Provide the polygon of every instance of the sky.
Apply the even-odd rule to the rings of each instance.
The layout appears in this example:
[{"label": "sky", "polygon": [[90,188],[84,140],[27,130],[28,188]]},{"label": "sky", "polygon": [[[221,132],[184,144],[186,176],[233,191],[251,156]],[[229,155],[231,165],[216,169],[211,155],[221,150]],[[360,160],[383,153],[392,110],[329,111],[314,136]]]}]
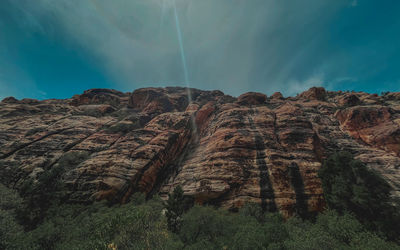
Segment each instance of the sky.
[{"label": "sky", "polygon": [[400,91],[400,1],[394,0],[179,0],[0,0],[0,99],[9,96],[40,99],[55,98],[67,98],[91,88],[111,88],[126,92],[145,87],[186,86],[208,90],[217,89],[234,96],[251,91],[260,92],[270,95],[279,90],[286,96],[295,95],[313,86],[322,86],[329,90],[351,90],[378,93],[386,91]]}]

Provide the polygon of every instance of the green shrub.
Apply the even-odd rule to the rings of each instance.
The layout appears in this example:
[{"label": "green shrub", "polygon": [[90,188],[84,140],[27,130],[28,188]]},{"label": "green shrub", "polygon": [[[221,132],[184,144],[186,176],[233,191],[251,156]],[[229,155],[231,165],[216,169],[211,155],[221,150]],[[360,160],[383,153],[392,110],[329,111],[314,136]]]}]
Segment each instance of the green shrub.
[{"label": "green shrub", "polygon": [[244,216],[248,216],[253,217],[258,221],[262,223],[263,221],[264,223],[265,216],[264,212],[263,212],[260,204],[252,202],[247,202],[239,211],[239,213]]},{"label": "green shrub", "polygon": [[263,225],[263,230],[265,234],[265,238],[264,241],[269,244],[268,245],[268,249],[282,249],[284,240],[288,238],[288,234],[287,230],[285,226],[285,222],[282,216],[278,213],[269,213],[271,214],[266,214],[265,219],[265,221]]},{"label": "green shrub", "polygon": [[174,233],[178,233],[180,229],[181,225],[182,217],[183,214],[185,209],[184,204],[184,199],[182,187],[178,186],[173,190],[173,193],[168,195],[168,199],[165,206],[166,210],[166,214],[168,225],[168,229]]},{"label": "green shrub", "polygon": [[145,194],[140,192],[137,192],[133,194],[132,195],[130,199],[130,203],[131,202],[136,205],[141,205],[145,203],[146,199],[146,198]]},{"label": "green shrub", "polygon": [[62,171],[63,171],[61,167],[55,167],[55,166],[49,170],[43,172],[38,178],[37,182],[33,182],[33,180],[26,181],[20,190],[21,195],[24,199],[24,204],[23,208],[19,211],[18,215],[18,219],[26,226],[26,229],[30,230],[34,228],[44,219],[46,211],[52,204],[57,202],[57,194],[60,189],[61,185],[60,178]]},{"label": "green shrub", "polygon": [[[174,234],[168,231],[167,218],[163,214],[164,205],[160,198],[156,197],[140,204],[133,202],[123,205],[108,206],[106,202],[99,202],[91,205],[65,204],[53,204],[47,211],[45,219],[34,229],[28,232],[24,232],[7,209],[7,217],[0,208],[0,221],[4,226],[0,228],[0,245],[2,249],[109,249],[113,246],[119,249],[378,249],[382,248],[391,249],[399,249],[396,245],[385,241],[377,235],[369,232],[352,216],[346,213],[342,216],[332,210],[317,216],[315,223],[295,217],[285,222],[279,214],[265,214],[262,224],[252,216],[234,213],[209,207],[195,206],[182,215],[180,234]],[[2,206],[14,209],[19,206],[18,202],[14,205]]]},{"label": "green shrub", "polygon": [[[231,213],[226,210],[196,205],[188,210],[188,203],[180,187],[176,187],[166,203],[156,196],[146,201],[144,194],[135,193],[128,204],[109,206],[107,202],[97,202],[90,205],[68,204],[57,202],[57,191],[59,187],[59,181],[64,169],[72,168],[89,156],[78,153],[68,153],[61,158],[58,163],[38,176],[38,181],[25,188],[24,202],[16,192],[0,185],[0,249],[144,249],[297,249],[400,249],[394,242],[388,242],[377,233],[367,231],[370,225],[363,220],[357,220],[358,214],[348,212],[354,203],[358,206],[365,205],[364,200],[370,200],[363,192],[353,186],[368,186],[369,181],[375,185],[382,183],[363,170],[363,166],[353,162],[352,158],[337,156],[324,165],[325,169],[333,166],[336,171],[321,170],[322,182],[331,189],[329,204],[333,209],[318,215],[313,221],[295,217],[285,221],[279,213],[262,213],[259,204],[253,203],[247,204],[237,213]],[[21,211],[29,215],[26,220],[16,220]],[[351,188],[335,186],[337,184],[348,184],[348,179],[353,181]],[[340,164],[346,164],[351,171],[343,170]],[[378,217],[373,223],[382,223],[382,217]],[[32,218],[38,219],[32,226]],[[372,200],[377,202],[377,197],[371,197]],[[350,194],[354,197],[345,196]],[[361,202],[359,196],[363,198]]]},{"label": "green shrub", "polygon": [[18,224],[16,219],[15,216],[12,211],[8,211],[6,210],[0,209],[0,249],[16,249],[16,244],[18,240],[22,237],[24,231],[22,226]]},{"label": "green shrub", "polygon": [[46,129],[45,127],[38,127],[28,130],[26,134],[24,135],[27,136],[31,136],[37,133],[43,132],[47,130]]},{"label": "green shrub", "polygon": [[229,242],[229,237],[226,243],[229,247],[229,249],[236,249],[240,250],[241,249],[245,250],[258,249],[265,249],[268,244],[268,239],[266,239],[266,235],[262,224],[258,223],[254,218],[241,218],[241,224],[234,227],[235,232]]},{"label": "green shrub", "polygon": [[89,153],[85,151],[72,151],[66,153],[58,160],[58,164],[60,168],[64,169],[64,171],[69,169],[74,168],[84,161],[88,159],[89,157]]},{"label": "green shrub", "polygon": [[[318,215],[315,223],[304,221],[296,217],[289,219],[285,225],[287,229],[289,236],[284,242],[285,249],[379,249],[383,248],[388,249],[400,249],[393,243],[387,242],[376,235],[367,231],[365,227],[354,217],[347,213],[340,215],[334,211],[326,211],[325,213]],[[361,241],[366,240],[365,243]]]},{"label": "green shrub", "polygon": [[398,210],[393,206],[390,193],[391,189],[390,185],[380,176],[376,173],[368,169],[361,161],[355,160],[351,154],[347,152],[340,152],[333,155],[324,162],[319,174],[321,179],[325,197],[328,207],[342,213],[347,211],[352,213],[363,223],[370,229],[375,229],[382,232],[392,240],[399,239],[399,234],[397,228],[400,222]]},{"label": "green shrub", "polygon": [[98,108],[92,107],[88,107],[88,108],[81,110],[73,112],[73,116],[74,115],[89,116],[98,118],[102,116],[103,116],[103,114]]},{"label": "green shrub", "polygon": [[129,123],[121,122],[107,128],[106,131],[110,133],[127,133],[131,131],[140,127],[140,126],[139,122],[134,123],[130,122]]},{"label": "green shrub", "polygon": [[90,206],[80,205],[68,205],[54,206],[49,209],[45,220],[35,229],[26,234],[25,241],[25,245],[29,245],[30,249],[108,249],[112,245],[120,249],[165,249],[165,246],[178,246],[180,243],[173,243],[173,235],[168,232],[165,218],[162,214],[163,205],[160,199],[156,198],[137,206],[133,203],[108,207],[106,202],[97,203]]},{"label": "green shrub", "polygon": [[22,206],[22,200],[19,196],[17,192],[8,188],[1,184],[0,185],[0,245],[0,249],[16,249],[17,246],[16,243],[23,235],[23,227],[17,223],[16,217],[16,213],[18,209]]},{"label": "green shrub", "polygon": [[322,249],[342,249],[346,246],[343,244],[321,228],[314,226],[311,222],[303,221],[298,218],[292,218],[287,222],[286,226],[289,236],[284,242],[285,249],[293,250],[297,249],[301,250]]},{"label": "green shrub", "polygon": [[61,180],[63,174],[69,169],[74,168],[89,157],[88,152],[68,152],[59,159],[57,164],[51,166],[51,168],[44,171],[38,176],[37,181],[30,179],[24,183],[20,190],[20,194],[24,199],[24,205],[18,214],[18,218],[25,225],[26,229],[30,230],[36,227],[45,217],[47,209],[53,205],[59,203],[63,197],[63,183]]},{"label": "green shrub", "polygon": [[278,249],[283,246],[283,241],[287,238],[287,234],[282,217],[277,214],[268,214],[264,215],[261,223],[254,217],[252,212],[248,215],[246,211],[252,211],[256,210],[257,204],[248,204],[240,214],[231,213],[221,209],[216,209],[211,207],[195,206],[191,209],[183,216],[181,229],[179,233],[180,239],[188,249],[198,249],[202,248],[211,249],[220,249],[224,248],[231,249],[262,249],[273,248]]},{"label": "green shrub", "polygon": [[220,249],[228,245],[235,233],[233,217],[226,211],[219,210],[209,207],[195,206],[191,209],[183,216],[181,229],[179,235],[182,242],[186,245],[191,246],[192,249],[197,249],[201,247],[207,247],[207,249]]}]

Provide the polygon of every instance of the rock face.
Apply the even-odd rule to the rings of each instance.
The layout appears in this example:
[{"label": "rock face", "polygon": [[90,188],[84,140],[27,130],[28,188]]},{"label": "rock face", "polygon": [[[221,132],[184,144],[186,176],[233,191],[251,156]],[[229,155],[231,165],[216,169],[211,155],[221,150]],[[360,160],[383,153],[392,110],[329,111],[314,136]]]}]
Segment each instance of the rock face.
[{"label": "rock face", "polygon": [[19,188],[28,180],[37,178],[41,173],[59,165],[60,160],[66,153],[87,152],[89,157],[77,165],[65,167],[62,180],[65,184],[67,199],[71,202],[87,202],[104,199],[116,202],[126,202],[134,192],[144,192],[149,196],[157,194],[164,198],[176,185],[181,185],[186,195],[192,197],[195,202],[203,204],[212,204],[235,210],[247,202],[258,202],[265,210],[272,211],[278,210],[286,216],[323,210],[324,205],[321,184],[317,174],[323,160],[334,151],[345,150],[354,153],[356,157],[383,175],[394,188],[394,195],[400,195],[400,94],[390,93],[383,96],[360,93],[329,92],[321,88],[313,88],[295,97],[284,98],[279,92],[269,98],[261,93],[246,93],[236,98],[214,91],[170,87],[140,89],[127,93],[104,89],[89,90],[70,99],[40,101],[24,99],[7,98],[0,103],[0,181],[10,187]]},{"label": "rock face", "polygon": [[76,106],[82,105],[97,104],[101,105],[108,104],[114,106],[120,106],[125,104],[126,106],[126,102],[128,99],[128,95],[118,91],[109,89],[92,89],[85,91],[83,94],[74,96],[71,101],[70,104]]},{"label": "rock face", "polygon": [[380,148],[386,151],[395,153],[398,156],[400,156],[400,115],[389,107],[383,106],[372,105],[370,106],[359,106],[337,111],[336,116],[341,124],[342,128],[347,131],[354,138],[358,139],[366,144]]},{"label": "rock face", "polygon": [[320,87],[313,87],[306,91],[304,92],[299,95],[301,98],[312,100],[319,100],[321,101],[325,100],[326,94],[326,92],[324,88]]}]

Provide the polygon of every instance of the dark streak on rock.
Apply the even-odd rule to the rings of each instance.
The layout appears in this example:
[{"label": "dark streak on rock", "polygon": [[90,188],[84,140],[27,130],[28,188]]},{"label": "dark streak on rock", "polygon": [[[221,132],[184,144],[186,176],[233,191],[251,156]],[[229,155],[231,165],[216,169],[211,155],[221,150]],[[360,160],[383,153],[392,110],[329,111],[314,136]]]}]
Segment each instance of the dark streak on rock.
[{"label": "dark streak on rock", "polygon": [[256,164],[258,167],[260,174],[260,183],[259,181],[260,188],[261,206],[263,211],[273,212],[277,210],[275,202],[275,197],[273,188],[270,179],[267,164],[266,162],[265,145],[261,135],[258,131],[256,127],[252,118],[248,116],[248,119],[250,126],[254,131],[254,140],[257,152],[256,155]]},{"label": "dark streak on rock", "polygon": [[307,216],[308,212],[308,208],[307,204],[308,196],[305,194],[304,189],[304,185],[301,174],[300,173],[298,165],[293,162],[289,165],[288,169],[288,173],[290,182],[295,192],[296,198],[296,202],[295,211],[300,217],[304,218]]}]

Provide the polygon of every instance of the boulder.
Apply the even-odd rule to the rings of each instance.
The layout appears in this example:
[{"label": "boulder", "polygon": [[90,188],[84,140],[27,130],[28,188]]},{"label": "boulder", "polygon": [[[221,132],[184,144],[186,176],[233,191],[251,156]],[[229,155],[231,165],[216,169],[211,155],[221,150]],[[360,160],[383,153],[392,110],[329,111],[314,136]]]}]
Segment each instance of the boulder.
[{"label": "boulder", "polygon": [[239,96],[237,100],[237,103],[241,105],[258,105],[263,104],[266,102],[267,96],[264,94],[256,92],[247,92],[249,93],[245,93]]}]

